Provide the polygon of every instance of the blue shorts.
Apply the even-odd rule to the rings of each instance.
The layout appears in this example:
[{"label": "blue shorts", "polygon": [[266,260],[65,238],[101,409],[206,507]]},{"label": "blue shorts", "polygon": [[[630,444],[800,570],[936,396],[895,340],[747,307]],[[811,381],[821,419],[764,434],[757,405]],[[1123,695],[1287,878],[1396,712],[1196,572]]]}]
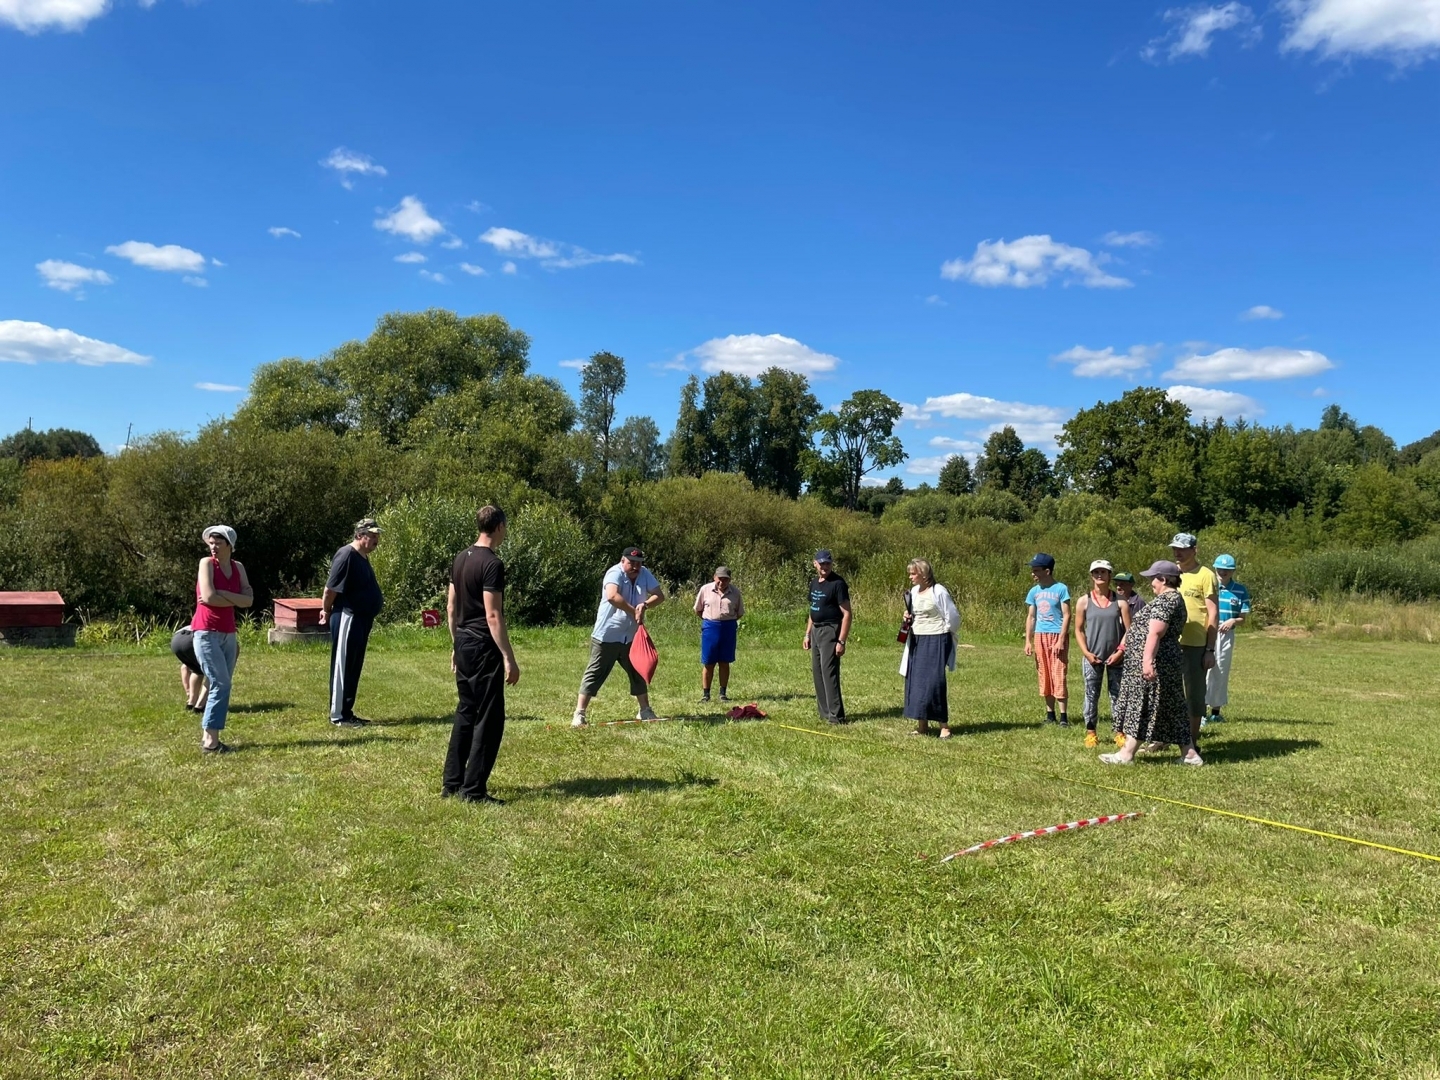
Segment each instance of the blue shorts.
[{"label": "blue shorts", "polygon": [[701,663],[706,666],[715,663],[732,663],[735,659],[738,620],[702,620],[701,651]]}]

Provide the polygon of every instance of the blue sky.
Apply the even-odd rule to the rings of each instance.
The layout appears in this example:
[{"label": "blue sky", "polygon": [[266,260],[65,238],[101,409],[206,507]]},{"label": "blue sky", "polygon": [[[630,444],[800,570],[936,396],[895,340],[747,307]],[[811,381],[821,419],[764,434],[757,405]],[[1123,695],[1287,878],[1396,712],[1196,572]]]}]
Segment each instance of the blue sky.
[{"label": "blue sky", "polygon": [[0,433],[25,425],[82,427],[113,449],[128,431],[189,430],[234,408],[255,365],[284,356],[312,357],[369,331],[382,312],[436,307],[499,313],[532,336],[532,369],[577,386],[576,360],[603,348],[626,356],[631,374],[622,412],[651,414],[668,431],[686,371],[754,371],[776,362],[809,372],[824,403],[875,386],[912,406],[902,430],[915,483],[1007,421],[1042,449],[1073,411],[1141,384],[1168,386],[1202,411],[1310,426],[1331,399],[1405,443],[1440,425],[1424,379],[1434,365],[1440,273],[1440,0],[1281,0],[1276,6],[958,2],[899,5],[509,5],[370,0],[0,0]]}]

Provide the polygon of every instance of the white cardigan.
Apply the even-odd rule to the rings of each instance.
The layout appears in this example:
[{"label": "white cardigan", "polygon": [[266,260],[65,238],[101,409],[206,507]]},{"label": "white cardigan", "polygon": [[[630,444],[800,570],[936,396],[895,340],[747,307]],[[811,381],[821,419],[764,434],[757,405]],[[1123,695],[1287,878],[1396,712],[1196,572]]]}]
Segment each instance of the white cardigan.
[{"label": "white cardigan", "polygon": [[[947,666],[949,670],[956,670],[956,639],[961,622],[961,617],[958,609],[945,586],[936,583],[932,588],[935,600],[952,641],[952,652]],[[902,651],[902,656],[899,667],[899,674],[903,677],[907,675],[911,648],[908,640]],[[914,598],[920,591],[919,586],[912,586],[909,593]]]}]

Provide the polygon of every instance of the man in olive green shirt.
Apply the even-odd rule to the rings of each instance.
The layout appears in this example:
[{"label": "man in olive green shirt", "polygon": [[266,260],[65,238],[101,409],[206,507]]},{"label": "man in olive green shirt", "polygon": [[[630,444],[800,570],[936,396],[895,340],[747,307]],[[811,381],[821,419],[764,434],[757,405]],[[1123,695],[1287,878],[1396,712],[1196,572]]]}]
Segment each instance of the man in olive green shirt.
[{"label": "man in olive green shirt", "polygon": [[1181,571],[1180,591],[1186,604],[1187,620],[1180,637],[1184,663],[1183,678],[1193,744],[1198,739],[1205,710],[1206,675],[1215,662],[1215,646],[1218,623],[1218,578],[1209,567],[1201,565],[1197,557],[1197,537],[1188,533],[1177,533],[1171,542],[1174,558]]}]

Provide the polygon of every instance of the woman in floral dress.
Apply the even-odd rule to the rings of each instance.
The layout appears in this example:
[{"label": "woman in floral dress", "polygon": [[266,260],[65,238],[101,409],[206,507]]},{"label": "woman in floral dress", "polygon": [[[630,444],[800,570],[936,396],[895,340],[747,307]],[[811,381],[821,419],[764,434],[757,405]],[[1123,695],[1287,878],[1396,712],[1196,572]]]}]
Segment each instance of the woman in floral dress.
[{"label": "woman in floral dress", "polygon": [[1191,739],[1188,710],[1183,687],[1183,666],[1179,637],[1186,620],[1185,601],[1178,591],[1181,570],[1174,562],[1159,560],[1140,575],[1150,580],[1156,598],[1135,614],[1124,642],[1123,670],[1119,697],[1113,711],[1115,730],[1125,736],[1124,746],[1116,752],[1100,755],[1101,762],[1112,765],[1131,765],[1143,741],[1149,749],[1162,749],[1167,743],[1182,746],[1182,764],[1198,766],[1204,763]]}]

